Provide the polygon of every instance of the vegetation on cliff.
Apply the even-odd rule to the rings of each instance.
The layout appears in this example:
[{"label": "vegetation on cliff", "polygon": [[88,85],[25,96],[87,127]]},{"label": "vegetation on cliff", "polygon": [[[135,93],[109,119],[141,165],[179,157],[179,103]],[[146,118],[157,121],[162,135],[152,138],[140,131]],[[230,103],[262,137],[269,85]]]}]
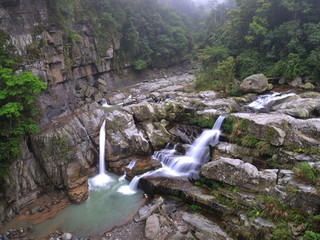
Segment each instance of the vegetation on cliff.
[{"label": "vegetation on cliff", "polygon": [[[270,77],[283,77],[287,79],[293,79],[297,76],[305,77],[310,75],[315,80],[320,81],[319,62],[320,50],[319,46],[320,40],[320,2],[316,0],[295,0],[291,1],[285,0],[229,0],[211,12],[206,25],[206,36],[198,47],[198,58],[204,62],[204,70],[199,77],[199,88],[214,88],[213,81],[218,84],[226,79],[224,75],[216,74],[221,69],[221,65],[225,65],[229,55],[235,59],[235,67],[231,69],[236,78],[242,79],[252,74],[261,72]],[[233,82],[231,79],[226,85],[232,86]]]},{"label": "vegetation on cliff", "polygon": [[[192,48],[192,40],[191,31],[188,26],[192,25],[189,18],[185,15],[181,16],[172,9],[165,6],[153,0],[142,0],[138,1],[124,0],[75,1],[59,0],[57,1],[49,1],[51,23],[60,25],[64,33],[64,43],[67,48],[72,50],[72,46],[79,38],[76,28],[77,24],[86,22],[93,30],[93,35],[96,40],[96,47],[99,54],[104,54],[111,45],[121,47],[115,54],[113,64],[115,69],[120,69],[127,64],[131,64],[136,70],[141,70],[148,67],[166,67],[180,62]],[[68,57],[72,57],[72,51],[67,51]]]},{"label": "vegetation on cliff", "polygon": [[19,156],[21,139],[26,135],[36,132],[38,129],[36,122],[34,119],[36,114],[34,104],[37,94],[46,88],[46,84],[40,81],[38,77],[29,72],[21,72],[19,75],[14,72],[17,66],[13,56],[10,53],[10,46],[8,46],[7,41],[8,36],[2,32],[0,42],[0,176],[2,177],[6,175],[9,170],[9,165],[15,158]]}]

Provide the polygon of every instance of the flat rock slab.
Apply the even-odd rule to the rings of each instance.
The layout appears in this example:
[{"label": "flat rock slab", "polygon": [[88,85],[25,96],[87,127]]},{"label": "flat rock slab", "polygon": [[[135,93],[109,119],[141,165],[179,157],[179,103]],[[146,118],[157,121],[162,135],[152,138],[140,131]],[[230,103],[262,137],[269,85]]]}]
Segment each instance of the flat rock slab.
[{"label": "flat rock slab", "polygon": [[220,214],[226,213],[227,214],[233,214],[234,210],[218,202],[215,196],[210,195],[209,191],[200,187],[195,186],[186,179],[188,178],[176,178],[154,177],[140,179],[139,186],[145,192],[150,195],[158,194],[177,197],[188,203],[192,204],[194,203],[201,206],[208,208]]},{"label": "flat rock slab", "polygon": [[225,232],[215,223],[201,215],[197,213],[192,214],[188,213],[184,213],[182,217],[183,221],[187,223],[193,231],[201,233],[201,235],[205,237],[205,239],[226,240],[230,240],[233,238],[230,238],[226,232]]}]

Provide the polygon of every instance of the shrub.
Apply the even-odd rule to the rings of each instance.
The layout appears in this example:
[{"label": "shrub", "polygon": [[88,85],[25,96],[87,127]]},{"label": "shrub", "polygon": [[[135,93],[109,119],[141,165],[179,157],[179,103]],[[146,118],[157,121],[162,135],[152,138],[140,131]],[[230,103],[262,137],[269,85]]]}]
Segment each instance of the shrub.
[{"label": "shrub", "polygon": [[319,233],[315,233],[312,231],[306,231],[304,236],[304,240],[320,240],[320,235]]},{"label": "shrub", "polygon": [[139,60],[134,61],[133,65],[135,70],[138,70],[139,71],[147,68],[147,62],[144,60],[139,59]]},{"label": "shrub", "polygon": [[219,62],[217,67],[208,67],[203,71],[197,75],[197,80],[196,78],[195,86],[197,90],[208,90],[223,91],[229,94],[234,82],[234,68],[235,64],[234,59],[233,57],[229,57],[227,60]]},{"label": "shrub", "polygon": [[4,177],[8,172],[9,164],[20,154],[19,145],[21,140],[24,136],[39,131],[34,118],[36,114],[34,103],[37,93],[38,93],[46,88],[46,84],[40,81],[38,77],[36,77],[29,72],[23,72],[19,75],[14,74],[12,68],[3,68],[0,64],[0,163],[1,169],[0,176]]},{"label": "shrub", "polygon": [[317,183],[317,175],[319,175],[318,171],[314,169],[306,162],[300,162],[297,167],[294,168],[294,176],[298,179],[308,184],[311,184],[316,185]]}]

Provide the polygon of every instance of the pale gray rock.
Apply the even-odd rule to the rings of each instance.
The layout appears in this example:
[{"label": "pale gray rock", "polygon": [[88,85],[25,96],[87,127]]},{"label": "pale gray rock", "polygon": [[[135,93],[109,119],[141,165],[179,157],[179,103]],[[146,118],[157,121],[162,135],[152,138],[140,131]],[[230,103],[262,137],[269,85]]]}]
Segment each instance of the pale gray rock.
[{"label": "pale gray rock", "polygon": [[195,214],[185,213],[182,216],[183,221],[184,221],[190,226],[191,230],[197,232],[201,233],[201,235],[206,237],[206,239],[225,240],[230,240],[233,238],[230,238],[226,232],[225,232],[215,223],[201,215],[196,213]]},{"label": "pale gray rock", "polygon": [[264,74],[256,74],[251,76],[250,76],[243,80],[242,84],[240,86],[241,90],[244,92],[261,93],[265,91],[268,87],[268,81]]},{"label": "pale gray rock", "polygon": [[300,83],[299,87],[307,90],[315,89],[315,86],[311,83],[307,82],[309,83],[301,84]]},{"label": "pale gray rock", "polygon": [[72,238],[72,234],[70,233],[63,233],[62,238],[64,240],[71,240]]},{"label": "pale gray rock", "polygon": [[316,92],[304,92],[298,95],[303,98],[310,98],[314,99],[316,98],[320,99],[320,93]]},{"label": "pale gray rock", "polygon": [[283,150],[278,151],[277,154],[277,158],[280,163],[289,163],[293,164],[299,162],[320,162],[320,156],[314,154],[308,155],[300,153],[290,152],[292,151],[288,151],[281,149]]},{"label": "pale gray rock", "polygon": [[158,216],[155,214],[154,214],[149,217],[148,218],[146,222],[145,233],[146,238],[151,240],[155,239],[158,234],[160,231],[160,224]]},{"label": "pale gray rock", "polygon": [[267,170],[259,171],[259,175],[260,189],[269,188],[270,188],[275,185],[276,185],[277,179],[277,177],[278,169],[265,169]]},{"label": "pale gray rock", "polygon": [[238,186],[242,188],[255,191],[259,190],[259,172],[257,168],[253,165],[249,163],[245,163],[238,159],[225,158],[221,157],[221,158],[214,161],[206,164],[201,167],[201,173],[204,177],[215,180],[223,182],[233,186]]},{"label": "pale gray rock", "polygon": [[298,87],[301,83],[302,85],[302,78],[298,76],[294,79],[295,80],[289,81],[289,85],[294,87]]},{"label": "pale gray rock", "polygon": [[294,117],[303,118],[309,118],[311,114],[314,110],[316,108],[320,105],[320,99],[302,98],[298,98],[296,99],[291,101],[287,101],[277,105],[273,106],[273,110],[274,110],[280,113],[284,113]]}]

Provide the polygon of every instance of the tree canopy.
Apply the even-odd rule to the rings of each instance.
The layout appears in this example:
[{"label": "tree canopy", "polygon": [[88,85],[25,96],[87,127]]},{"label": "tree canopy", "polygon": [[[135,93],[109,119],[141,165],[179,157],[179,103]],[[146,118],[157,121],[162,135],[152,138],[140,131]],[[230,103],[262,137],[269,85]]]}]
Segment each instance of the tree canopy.
[{"label": "tree canopy", "polygon": [[[205,68],[215,68],[218,64],[217,62],[226,60],[228,55],[234,57],[236,65],[234,73],[236,77],[242,79],[249,75],[261,72],[270,77],[283,77],[287,79],[292,79],[298,76],[311,76],[315,80],[320,80],[320,50],[319,46],[320,40],[320,2],[316,0],[237,0],[235,1],[229,0],[211,12],[206,28],[206,35],[200,47],[199,58],[203,57],[204,53],[214,60],[209,62],[204,59]],[[215,54],[212,49],[225,49],[224,51],[228,53],[223,59],[216,58]]]}]

